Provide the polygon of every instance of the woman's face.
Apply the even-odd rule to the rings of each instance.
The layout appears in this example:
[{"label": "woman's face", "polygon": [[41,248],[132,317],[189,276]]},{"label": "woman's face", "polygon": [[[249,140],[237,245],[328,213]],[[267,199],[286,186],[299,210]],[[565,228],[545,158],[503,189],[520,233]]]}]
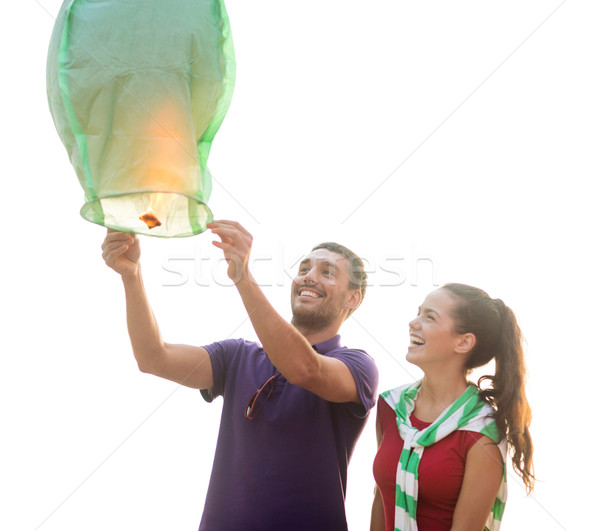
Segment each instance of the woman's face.
[{"label": "woman's face", "polygon": [[441,287],[428,295],[419,309],[417,317],[409,323],[410,340],[406,360],[420,367],[435,364],[443,364],[456,359],[456,348],[463,336],[455,332],[452,311],[456,300],[453,294]]}]

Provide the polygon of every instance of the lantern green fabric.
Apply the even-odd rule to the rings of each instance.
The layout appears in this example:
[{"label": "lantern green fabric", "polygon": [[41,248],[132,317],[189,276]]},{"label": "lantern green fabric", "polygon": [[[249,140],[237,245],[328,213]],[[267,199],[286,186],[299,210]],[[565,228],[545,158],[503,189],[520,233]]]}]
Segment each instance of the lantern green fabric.
[{"label": "lantern green fabric", "polygon": [[51,39],[47,67],[47,86],[50,109],[59,134],[85,193],[85,202],[80,213],[87,220],[115,229],[162,237],[189,236],[203,231],[213,216],[207,204],[211,190],[211,177],[206,165],[213,139],[224,118],[230,103],[235,79],[235,61],[228,17],[222,0],[66,0],[61,7]]}]

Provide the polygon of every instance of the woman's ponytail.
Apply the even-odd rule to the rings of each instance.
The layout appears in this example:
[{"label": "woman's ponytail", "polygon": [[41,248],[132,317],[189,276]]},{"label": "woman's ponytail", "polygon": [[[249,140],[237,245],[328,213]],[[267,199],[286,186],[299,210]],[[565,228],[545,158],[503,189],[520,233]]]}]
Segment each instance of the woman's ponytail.
[{"label": "woman's ponytail", "polygon": [[[497,354],[495,356],[495,373],[491,381],[491,387],[484,392],[497,411],[496,421],[501,432],[505,433],[511,450],[513,466],[524,482],[528,493],[533,489],[534,480],[532,456],[533,452],[533,447],[529,429],[531,421],[531,410],[525,394],[526,370],[524,359],[522,333],[512,310],[499,299],[492,300],[498,309],[500,320]],[[481,377],[478,383],[480,388],[483,381],[490,377]]]}]

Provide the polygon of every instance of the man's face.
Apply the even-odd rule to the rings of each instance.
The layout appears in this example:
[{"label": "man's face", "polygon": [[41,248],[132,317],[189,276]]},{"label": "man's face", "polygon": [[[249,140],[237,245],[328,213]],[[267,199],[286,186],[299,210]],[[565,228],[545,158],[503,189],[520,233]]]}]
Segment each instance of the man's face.
[{"label": "man's face", "polygon": [[336,320],[343,322],[349,309],[347,302],[348,297],[355,291],[349,285],[348,261],[344,256],[326,249],[317,249],[309,254],[300,264],[297,274],[292,283],[291,301],[293,318],[292,322],[295,326],[315,330],[324,328]]}]

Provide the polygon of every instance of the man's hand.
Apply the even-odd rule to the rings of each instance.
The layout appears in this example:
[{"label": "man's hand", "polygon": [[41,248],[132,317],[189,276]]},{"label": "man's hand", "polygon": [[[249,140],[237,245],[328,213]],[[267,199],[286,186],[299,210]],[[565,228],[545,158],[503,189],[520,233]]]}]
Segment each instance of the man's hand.
[{"label": "man's hand", "polygon": [[102,245],[102,256],[106,264],[118,273],[123,277],[133,277],[139,272],[140,246],[139,240],[135,234],[128,233],[117,231],[112,229],[108,229],[106,237]]},{"label": "man's hand", "polygon": [[228,265],[228,269],[227,273],[230,279],[237,285],[240,280],[249,277],[249,270],[248,266],[251,248],[253,239],[251,234],[238,223],[233,221],[220,220],[209,223],[207,226],[213,233],[220,237],[221,241],[213,241],[213,245],[223,250],[224,255]]}]

